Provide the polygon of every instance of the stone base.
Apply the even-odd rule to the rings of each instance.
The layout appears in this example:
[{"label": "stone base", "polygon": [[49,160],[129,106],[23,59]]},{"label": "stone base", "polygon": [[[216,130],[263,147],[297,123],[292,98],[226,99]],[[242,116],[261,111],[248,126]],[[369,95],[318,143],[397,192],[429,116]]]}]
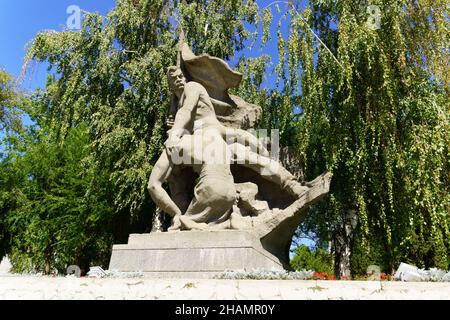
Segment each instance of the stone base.
[{"label": "stone base", "polygon": [[144,234],[131,234],[127,245],[114,245],[110,262],[109,270],[123,272],[143,272],[146,276],[158,278],[210,278],[219,273],[229,270],[252,270],[256,269],[277,270],[283,270],[283,266],[280,260],[263,248],[259,239],[250,233],[245,231],[223,230],[225,231],[197,231],[163,232]]}]

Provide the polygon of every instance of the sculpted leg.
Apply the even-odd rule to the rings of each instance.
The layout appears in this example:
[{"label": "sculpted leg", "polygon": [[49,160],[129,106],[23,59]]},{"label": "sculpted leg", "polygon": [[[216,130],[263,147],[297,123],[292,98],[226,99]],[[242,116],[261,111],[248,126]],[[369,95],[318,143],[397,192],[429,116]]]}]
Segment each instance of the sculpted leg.
[{"label": "sculpted leg", "polygon": [[227,128],[223,127],[222,131],[225,132],[224,137],[230,145],[231,144],[237,143],[244,146],[248,145],[253,151],[264,156],[268,157],[269,153],[265,147],[260,141],[259,139],[250,133],[244,130],[240,129]]},{"label": "sculpted leg", "polygon": [[290,172],[283,167],[280,163],[269,158],[258,154],[240,144],[236,143],[230,146],[230,149],[235,163],[242,165],[260,174],[265,179],[273,182],[277,184],[294,196],[299,196],[308,190],[308,187],[301,185]]},{"label": "sculpted leg", "polygon": [[197,230],[201,231],[209,229],[208,228],[208,224],[204,223],[198,223],[192,220],[190,217],[186,216],[182,215],[184,216],[180,216],[180,222],[182,231],[183,230]]},{"label": "sculpted leg", "polygon": [[228,219],[236,200],[237,195],[233,180],[220,176],[220,173],[213,171],[217,168],[214,166],[209,170],[204,168],[204,176],[200,176],[199,181],[194,190],[194,197],[185,214],[180,218],[182,229],[204,229],[206,224],[211,226],[220,224]]}]

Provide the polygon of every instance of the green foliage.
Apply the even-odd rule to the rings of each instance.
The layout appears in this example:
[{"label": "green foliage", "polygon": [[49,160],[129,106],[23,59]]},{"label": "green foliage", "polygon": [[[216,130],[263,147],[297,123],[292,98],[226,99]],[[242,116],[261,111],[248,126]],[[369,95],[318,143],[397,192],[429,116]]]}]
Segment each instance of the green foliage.
[{"label": "green foliage", "polygon": [[[12,79],[12,77],[7,73],[3,70],[0,70],[0,105],[3,109],[5,103],[13,97],[13,94],[10,87],[10,83]],[[0,119],[4,118],[3,117],[3,110],[1,114],[2,116]]]},{"label": "green foliage", "polygon": [[46,90],[36,92],[26,111],[38,126],[29,132],[8,135],[7,157],[2,164],[10,182],[0,186],[2,194],[0,210],[6,217],[8,231],[12,236],[7,248],[16,271],[50,271],[54,268],[61,271],[69,264],[76,263],[85,269],[91,264],[107,265],[108,254],[113,243],[126,243],[129,232],[149,232],[155,208],[146,190],[148,178],[166,137],[165,121],[168,110],[170,95],[166,79],[167,67],[175,64],[178,45],[176,26],[183,26],[187,40],[196,52],[206,52],[226,59],[244,47],[244,42],[250,35],[243,24],[255,22],[258,6],[251,1],[178,1],[118,0],[115,8],[104,17],[94,13],[87,14],[80,31],[40,32],[30,45],[26,61],[49,62]]},{"label": "green foliage", "polygon": [[[165,138],[165,120],[169,103],[170,94],[166,80],[166,68],[176,62],[177,40],[172,22],[176,18],[187,34],[187,39],[196,51],[205,52],[225,58],[233,55],[235,49],[241,49],[247,36],[243,23],[254,19],[255,3],[239,1],[207,1],[187,2],[143,1],[120,0],[106,18],[93,14],[87,15],[81,31],[74,32],[44,33],[38,35],[29,50],[28,58],[49,62],[56,74],[49,78],[47,86],[47,107],[50,113],[49,119],[58,138],[64,137],[68,128],[81,122],[87,122],[91,127],[95,166],[109,170],[113,187],[114,201],[117,211],[129,212],[131,221],[138,220],[144,212],[153,208],[146,190],[146,182]],[[205,37],[206,25],[210,26]]]},{"label": "green foliage", "polygon": [[[248,100],[260,104],[264,110],[263,128],[279,128],[281,134],[280,145],[294,147],[309,180],[326,170],[334,173],[329,197],[313,207],[299,232],[316,234],[321,241],[331,242],[337,268],[344,266],[356,274],[365,274],[368,264],[378,264],[388,273],[402,261],[410,262],[422,267],[436,267],[447,269],[450,262],[449,130],[448,79],[448,34],[446,25],[448,10],[443,1],[372,1],[371,5],[378,5],[381,10],[381,29],[375,30],[368,27],[367,1],[314,1],[301,10],[285,3],[277,28],[278,61],[273,70],[277,78],[275,90],[261,89],[262,80],[270,70],[270,62],[276,57],[241,58],[239,67],[245,76],[243,85],[237,92]],[[262,14],[264,44],[273,16],[266,9]],[[351,259],[339,263],[345,252],[351,252]],[[338,274],[344,274],[346,270],[336,270]]]},{"label": "green foliage", "polygon": [[13,77],[3,70],[0,69],[0,130],[11,130],[9,129],[18,130],[21,126],[20,113],[17,107],[20,101],[20,95],[15,89],[13,83]]},{"label": "green foliage", "polygon": [[[303,227],[303,232],[315,232],[322,241],[331,241],[337,262],[347,250],[352,253],[351,264],[355,273],[365,272],[366,265],[376,263],[390,273],[402,260],[424,267],[448,268],[450,257],[449,131],[449,111],[446,92],[448,88],[448,59],[445,3],[440,1],[372,1],[371,4],[381,6],[381,28],[375,31],[367,26],[366,2],[350,1],[322,1],[312,4],[300,13],[290,7],[290,33],[287,40],[279,40],[280,62],[288,66],[276,69],[285,86],[292,87],[301,86],[300,105],[303,111],[299,124],[299,142],[298,153],[304,160],[307,178],[311,179],[328,168],[333,174],[330,196],[314,207]],[[315,38],[315,34],[321,38],[326,47]],[[292,98],[293,92],[285,91]]]},{"label": "green foliage", "polygon": [[48,273],[54,270],[65,271],[68,265],[77,264],[86,272],[91,263],[108,263],[112,238],[111,223],[113,216],[113,209],[108,202],[109,198],[105,183],[106,177],[89,166],[90,159],[89,130],[85,124],[69,130],[63,142],[55,141],[40,128],[15,141],[25,140],[14,148],[22,151],[10,153],[3,161],[1,193],[2,199],[0,206],[10,238],[11,244],[9,255],[14,267],[14,271],[20,272],[31,271],[42,271]]},{"label": "green foliage", "polygon": [[324,248],[318,247],[312,250],[306,245],[299,245],[294,251],[294,255],[290,262],[291,266],[297,271],[306,270],[312,270],[316,272],[323,273],[332,274],[334,273],[333,264],[333,255],[325,250]]},{"label": "green foliage", "polygon": [[259,8],[255,1],[251,0],[232,0],[216,1],[199,0],[195,1],[169,1],[168,7],[172,5],[177,9],[175,13],[180,25],[186,33],[188,41],[195,53],[207,53],[211,55],[225,59],[233,58],[235,51],[243,50],[246,45],[245,41],[258,33],[251,33],[245,23],[250,26],[256,24],[259,18],[258,13]]},{"label": "green foliage", "polygon": [[5,218],[6,214],[10,209],[13,205],[14,199],[4,190],[6,182],[5,176],[6,168],[4,161],[0,161],[0,171],[2,174],[0,177],[0,259],[2,259],[8,251],[10,238],[10,234],[5,224]]},{"label": "green foliage", "polygon": [[12,76],[0,69],[0,260],[5,254],[9,247],[10,234],[5,224],[5,216],[8,210],[13,204],[14,200],[10,198],[3,188],[6,184],[14,182],[8,182],[6,174],[7,166],[4,160],[4,154],[7,152],[6,147],[3,143],[4,135],[7,132],[16,132],[22,130],[21,119],[21,112],[18,106],[22,101],[20,92],[16,91],[13,85],[14,80]]}]

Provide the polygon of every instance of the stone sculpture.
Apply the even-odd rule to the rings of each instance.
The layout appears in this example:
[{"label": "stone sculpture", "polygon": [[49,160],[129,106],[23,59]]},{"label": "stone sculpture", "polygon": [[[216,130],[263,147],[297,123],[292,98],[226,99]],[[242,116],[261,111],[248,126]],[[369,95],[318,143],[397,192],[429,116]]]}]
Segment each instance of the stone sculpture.
[{"label": "stone sculpture", "polygon": [[[247,264],[251,267],[279,267],[289,268],[288,255],[293,233],[305,217],[308,207],[328,192],[331,178],[326,172],[311,182],[301,183],[276,160],[270,158],[268,151],[263,143],[246,130],[255,127],[262,114],[260,107],[246,102],[241,98],[229,94],[228,89],[238,86],[242,78],[241,74],[231,69],[225,61],[207,54],[196,56],[185,43],[181,40],[178,65],[168,69],[168,80],[173,96],[170,110],[173,120],[164,149],[149,178],[148,189],[152,198],[161,210],[172,217],[172,224],[167,233],[144,235],[131,235],[128,246],[118,245],[114,247],[110,266],[136,272],[136,263],[158,274],[173,274],[173,270],[157,262],[147,262],[163,256],[169,259],[174,253],[166,247],[182,249],[189,253],[190,260],[205,259],[192,268],[192,262],[175,266],[183,271],[196,272],[201,276],[200,270],[219,271]],[[144,255],[149,255],[146,263],[143,257],[136,257],[130,268],[131,258],[125,257],[127,250],[141,248]],[[199,239],[205,239],[205,235],[215,245],[202,243]],[[235,245],[241,245],[252,250],[237,250]],[[244,256],[240,264],[235,262],[239,254]],[[148,248],[144,250],[139,244],[143,240]],[[169,194],[162,186],[167,182],[169,186]],[[152,242],[145,242],[142,237],[152,238]],[[217,265],[219,250],[221,262]],[[227,235],[234,236],[230,241]]]},{"label": "stone sculpture", "polygon": [[[215,230],[219,229],[258,230],[263,234],[268,224],[282,223],[282,216],[288,212],[293,216],[304,207],[298,204],[308,205],[311,201],[312,188],[320,189],[320,195],[328,192],[329,176],[325,175],[312,183],[302,186],[288,171],[268,157],[268,153],[256,137],[241,129],[243,127],[254,126],[261,113],[259,107],[248,104],[240,98],[230,96],[227,90],[240,84],[242,75],[230,69],[225,61],[205,54],[196,57],[184,42],[181,48],[181,67],[169,67],[168,74],[169,84],[179,102],[177,108],[173,109],[175,119],[163,152],[150,177],[148,186],[151,196],[161,209],[173,217],[173,224],[169,230]],[[275,184],[292,198],[292,205],[286,208],[269,206],[270,200],[258,199],[258,186],[250,180],[236,185],[234,176],[230,167],[241,159],[240,166],[251,170],[262,179]],[[172,171],[175,164],[170,162],[174,152],[178,155],[183,154],[183,161],[179,165],[192,168],[199,176],[194,188],[194,195],[188,206],[178,206],[161,186],[168,180],[176,184],[183,175]],[[242,122],[243,117],[235,115],[245,114],[249,120]],[[249,143],[250,148],[239,142]],[[278,202],[287,202],[280,198]],[[189,194],[187,189],[184,194]]]}]

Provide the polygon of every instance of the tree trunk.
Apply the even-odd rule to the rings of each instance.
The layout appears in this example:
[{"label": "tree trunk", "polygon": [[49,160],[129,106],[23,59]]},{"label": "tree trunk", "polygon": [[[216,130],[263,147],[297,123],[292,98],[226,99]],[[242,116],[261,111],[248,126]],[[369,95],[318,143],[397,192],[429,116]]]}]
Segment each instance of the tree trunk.
[{"label": "tree trunk", "polygon": [[167,230],[170,225],[171,220],[168,216],[168,215],[163,212],[162,212],[160,208],[156,208],[156,211],[154,215],[153,214],[153,219],[152,223],[151,232],[162,232],[167,231]]},{"label": "tree trunk", "polygon": [[337,231],[333,242],[334,256],[334,260],[335,277],[339,279],[345,279],[351,277],[351,270],[350,265],[351,249],[354,233],[357,223],[358,218],[355,210],[350,209],[344,213],[340,230]]},{"label": "tree trunk", "polygon": [[296,179],[302,182],[305,181],[305,177],[303,169],[305,165],[302,158],[297,154],[295,149],[286,147],[280,149],[279,160],[282,165],[292,174],[296,177]]}]

